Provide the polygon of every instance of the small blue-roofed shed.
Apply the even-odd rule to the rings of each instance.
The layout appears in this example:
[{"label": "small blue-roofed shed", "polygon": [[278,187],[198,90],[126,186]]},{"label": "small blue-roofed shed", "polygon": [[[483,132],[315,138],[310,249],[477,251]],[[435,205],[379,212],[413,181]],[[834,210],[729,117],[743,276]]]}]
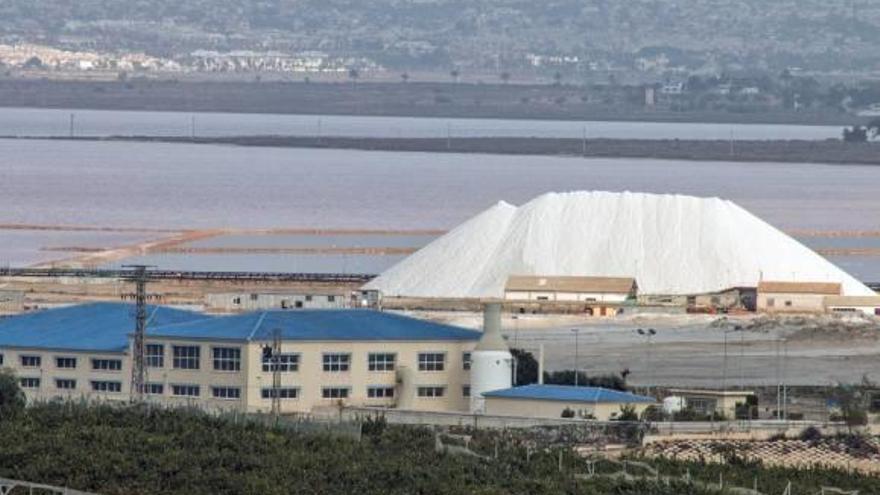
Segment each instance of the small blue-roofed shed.
[{"label": "small blue-roofed shed", "polygon": [[[0,320],[0,347],[36,349],[104,352],[125,352],[128,347],[128,336],[135,331],[134,304],[100,302],[49,309],[4,318]],[[160,306],[147,306],[147,328],[149,333],[165,325],[208,319],[205,314]]]},{"label": "small blue-roofed shed", "polygon": [[625,407],[633,408],[637,414],[641,414],[648,407],[657,404],[654,398],[617,390],[595,387],[577,387],[571,386],[534,384],[488,392],[484,393],[487,414],[491,415],[560,418],[566,409],[573,411],[577,417],[605,420],[615,419]]}]

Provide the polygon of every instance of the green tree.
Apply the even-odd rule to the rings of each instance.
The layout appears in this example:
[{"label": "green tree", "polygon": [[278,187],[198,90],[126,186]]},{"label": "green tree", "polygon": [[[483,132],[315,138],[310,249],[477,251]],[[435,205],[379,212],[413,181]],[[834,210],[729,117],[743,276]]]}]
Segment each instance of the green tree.
[{"label": "green tree", "polygon": [[26,399],[24,394],[19,385],[17,377],[9,369],[2,369],[0,372],[0,420],[3,420],[14,417],[21,413],[24,409],[26,404]]},{"label": "green tree", "polygon": [[511,353],[516,363],[516,377],[515,384],[518,386],[538,383],[538,363],[532,353],[521,349],[511,349]]}]

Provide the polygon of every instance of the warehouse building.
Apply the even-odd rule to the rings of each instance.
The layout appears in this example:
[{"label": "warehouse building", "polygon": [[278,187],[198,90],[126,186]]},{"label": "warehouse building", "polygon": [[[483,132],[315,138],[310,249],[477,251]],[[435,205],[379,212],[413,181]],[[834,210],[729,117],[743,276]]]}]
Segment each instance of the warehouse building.
[{"label": "warehouse building", "polygon": [[526,276],[517,275],[508,277],[504,290],[504,300],[510,303],[523,303],[551,305],[583,305],[585,313],[602,316],[609,316],[617,314],[621,305],[636,301],[638,287],[635,279],[620,277],[554,276]]},{"label": "warehouse building", "polygon": [[205,310],[214,313],[236,313],[253,311],[272,310],[318,309],[340,309],[348,306],[349,302],[345,294],[315,293],[294,293],[283,291],[273,291],[271,292],[219,292],[206,294],[204,300]]},{"label": "warehouse building", "polygon": [[826,311],[833,314],[861,314],[871,316],[880,316],[880,296],[825,296],[824,303]]},{"label": "warehouse building", "polygon": [[[160,307],[151,307],[146,339],[147,399],[168,404],[195,404],[208,408],[268,412],[276,395],[282,412],[309,412],[342,404],[436,411],[469,411],[471,355],[483,333],[372,310],[332,310],[268,311],[217,317]],[[22,386],[30,400],[84,396],[115,400],[130,399],[131,362],[130,355],[133,308],[125,304],[99,303],[42,311],[0,321],[0,359],[19,376]],[[510,387],[509,373],[505,380],[484,379]],[[276,368],[281,382],[274,382]]]},{"label": "warehouse building", "polygon": [[640,417],[649,406],[656,405],[655,399],[626,392],[594,387],[582,387],[535,384],[487,392],[483,394],[485,398],[486,413],[492,415],[552,418],[565,417],[564,412],[578,418],[586,418],[604,421],[614,420],[623,412],[624,408],[631,407]]},{"label": "warehouse building", "polygon": [[762,281],[758,284],[757,293],[757,311],[772,313],[825,313],[825,297],[842,295],[842,287],[841,283],[819,282],[796,282]]}]

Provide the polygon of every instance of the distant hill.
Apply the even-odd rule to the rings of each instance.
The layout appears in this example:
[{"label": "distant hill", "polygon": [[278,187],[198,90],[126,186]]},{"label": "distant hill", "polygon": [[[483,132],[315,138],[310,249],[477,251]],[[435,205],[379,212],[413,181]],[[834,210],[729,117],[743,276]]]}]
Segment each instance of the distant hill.
[{"label": "distant hill", "polygon": [[237,50],[296,52],[318,50],[334,56],[363,57],[392,69],[443,69],[514,71],[560,71],[566,75],[619,67],[658,72],[753,68],[777,71],[790,67],[827,72],[843,69],[864,71],[880,68],[876,49],[880,41],[880,2],[859,0],[543,0],[127,0],[5,0],[0,3],[0,39],[1,43],[31,42],[70,49],[143,51],[162,58],[182,58],[196,50],[232,51]]}]

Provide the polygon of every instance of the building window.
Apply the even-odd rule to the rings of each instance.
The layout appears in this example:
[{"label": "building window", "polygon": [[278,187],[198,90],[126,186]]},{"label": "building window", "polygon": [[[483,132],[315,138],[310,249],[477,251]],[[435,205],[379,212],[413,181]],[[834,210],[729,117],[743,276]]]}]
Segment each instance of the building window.
[{"label": "building window", "polygon": [[240,399],[241,393],[241,389],[237,387],[212,387],[212,395],[214,398],[232,400]]},{"label": "building window", "polygon": [[172,385],[172,395],[180,397],[198,397],[200,394],[200,386],[196,385]]},{"label": "building window", "polygon": [[145,387],[145,393],[149,395],[164,395],[164,385],[160,383],[147,383]]},{"label": "building window", "polygon": [[4,363],[4,358],[3,354],[0,354],[0,365],[1,367]]},{"label": "building window", "polygon": [[349,397],[349,388],[345,387],[322,387],[322,398],[327,399],[345,399]]},{"label": "building window", "polygon": [[92,359],[92,369],[98,371],[104,370],[115,371],[120,371],[122,366],[121,360],[107,359]]},{"label": "building window", "polygon": [[392,353],[370,353],[368,356],[368,370],[374,372],[387,372],[394,371],[395,367],[396,355]]},{"label": "building window", "polygon": [[32,389],[40,388],[40,382],[41,382],[40,378],[29,377],[25,377],[20,379],[20,384],[21,388],[25,388]]},{"label": "building window", "polygon": [[56,357],[56,368],[63,369],[72,369],[76,368],[77,360],[73,357]]},{"label": "building window", "polygon": [[21,355],[20,358],[21,366],[27,368],[39,368],[41,365],[41,357],[32,355]]},{"label": "building window", "polygon": [[462,364],[463,370],[467,371],[471,369],[471,352],[463,352],[462,357]]},{"label": "building window", "polygon": [[394,387],[388,386],[371,386],[367,388],[367,394],[368,398],[394,398]]},{"label": "building window", "polygon": [[91,381],[92,390],[98,392],[117,393],[121,392],[121,382],[117,381]]},{"label": "building window", "polygon": [[790,300],[786,300],[785,302],[785,306],[787,307],[791,307],[792,305],[792,301]]},{"label": "building window", "polygon": [[253,301],[257,301],[259,297],[258,294],[254,293],[250,294],[250,300]]},{"label": "building window", "polygon": [[72,379],[56,379],[55,381],[57,389],[64,390],[72,390],[76,388],[76,380]]},{"label": "building window", "polygon": [[419,371],[443,371],[445,364],[445,354],[433,352],[431,353],[419,353],[418,360]]},{"label": "building window", "polygon": [[223,371],[240,371],[241,365],[241,352],[240,348],[235,348],[217,347],[213,349],[213,364],[214,370]]},{"label": "building window", "polygon": [[775,305],[775,298],[767,298],[767,307],[774,307]]},{"label": "building window", "polygon": [[[277,389],[277,392],[279,399],[286,399],[290,400],[298,398],[299,389],[295,387],[283,387]],[[275,389],[271,388],[263,388],[261,391],[261,395],[262,399],[267,400],[272,399],[275,394]]]},{"label": "building window", "polygon": [[313,296],[311,295],[306,295],[305,297],[305,301],[308,302],[312,302],[313,298]]},{"label": "building window", "polygon": [[462,396],[467,398],[471,396],[471,386],[469,385],[465,385],[463,386],[462,387]]},{"label": "building window", "polygon": [[328,295],[327,297],[327,301],[330,302],[335,302],[336,298],[336,296],[334,295]]},{"label": "building window", "polygon": [[234,297],[232,300],[233,304],[240,305],[241,303],[241,297]]},{"label": "building window", "polygon": [[200,369],[200,348],[197,346],[173,346],[173,368],[178,369]]},{"label": "building window", "polygon": [[[298,372],[300,357],[298,353],[282,353],[277,356],[277,366],[280,372]],[[262,372],[270,372],[274,371],[273,357],[264,355],[262,359]]]},{"label": "building window", "polygon": [[323,355],[323,371],[328,372],[345,372],[349,371],[350,365],[350,359],[351,355],[346,353],[331,353]]},{"label": "building window", "polygon": [[154,368],[164,368],[164,345],[160,344],[146,344],[146,366]]},{"label": "building window", "polygon": [[436,398],[443,397],[445,389],[441,386],[420,386],[417,390],[417,396],[421,398]]}]

